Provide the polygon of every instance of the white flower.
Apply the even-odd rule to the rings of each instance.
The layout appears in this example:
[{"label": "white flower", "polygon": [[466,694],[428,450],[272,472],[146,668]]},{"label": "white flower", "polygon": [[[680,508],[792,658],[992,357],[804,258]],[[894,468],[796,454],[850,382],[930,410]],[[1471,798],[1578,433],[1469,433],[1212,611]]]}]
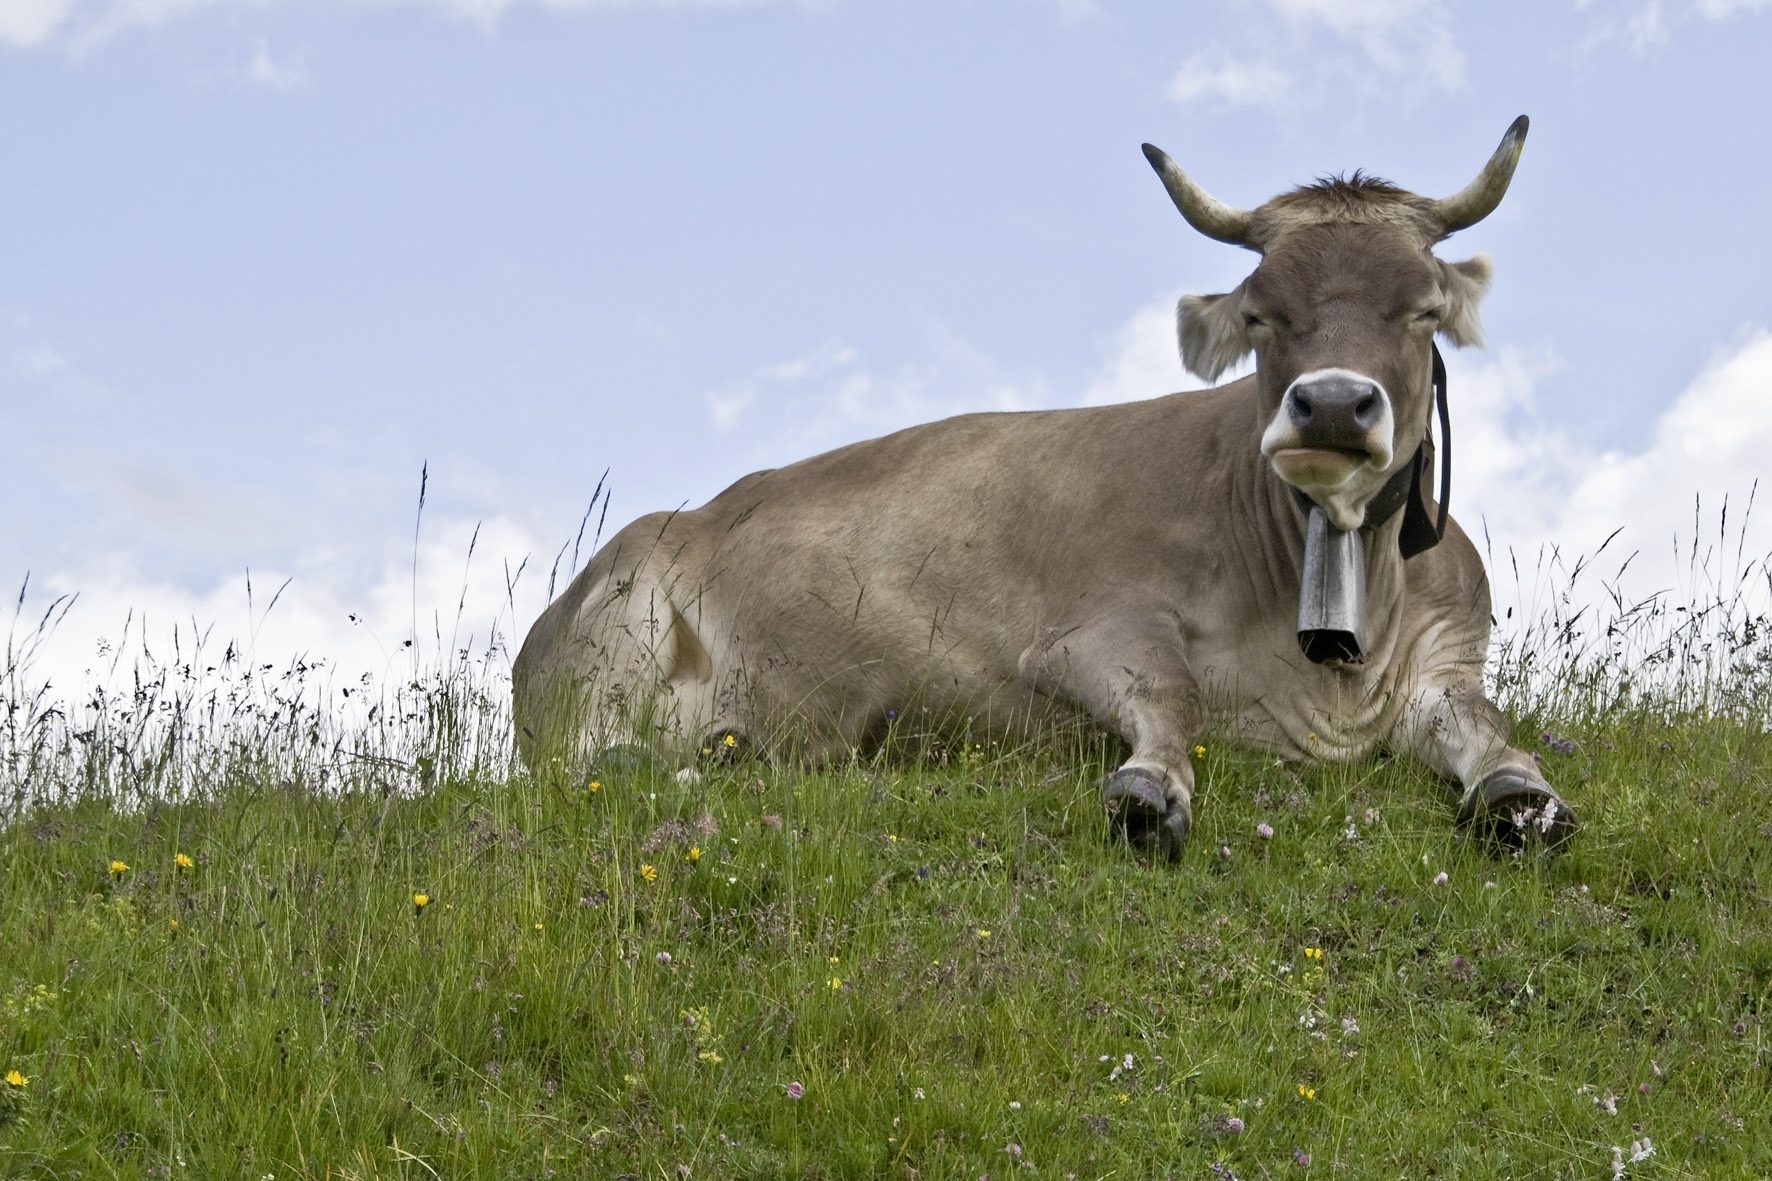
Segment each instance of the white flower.
[{"label": "white flower", "polygon": [[1441,870],[1433,880],[1433,885],[1445,885],[1449,880],[1449,876],[1447,872]]}]

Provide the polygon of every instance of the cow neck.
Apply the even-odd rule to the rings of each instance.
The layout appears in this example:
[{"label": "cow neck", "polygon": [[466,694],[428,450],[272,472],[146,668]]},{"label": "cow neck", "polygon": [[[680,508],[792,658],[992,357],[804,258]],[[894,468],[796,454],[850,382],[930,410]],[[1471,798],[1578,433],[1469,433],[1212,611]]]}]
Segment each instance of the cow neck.
[{"label": "cow neck", "polygon": [[[1440,423],[1444,454],[1441,464],[1437,519],[1430,519],[1422,491],[1422,478],[1435,468],[1435,450],[1431,434],[1425,435],[1409,462],[1399,469],[1368,502],[1360,530],[1373,533],[1401,509],[1405,513],[1398,537],[1398,549],[1405,560],[1436,546],[1443,538],[1448,519],[1451,469],[1451,446],[1446,368],[1436,343],[1432,347],[1432,384]],[[1295,502],[1306,519],[1313,502],[1300,491],[1292,489]]]}]

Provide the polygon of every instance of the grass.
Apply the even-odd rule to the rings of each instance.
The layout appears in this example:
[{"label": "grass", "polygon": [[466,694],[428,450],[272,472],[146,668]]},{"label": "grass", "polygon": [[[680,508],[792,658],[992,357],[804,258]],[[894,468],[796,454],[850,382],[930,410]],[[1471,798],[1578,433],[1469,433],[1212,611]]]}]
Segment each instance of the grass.
[{"label": "grass", "polygon": [[1767,733],[1763,629],[1730,652],[1726,691],[1677,701],[1606,672],[1617,637],[1569,625],[1496,676],[1520,717],[1517,736],[1586,822],[1570,852],[1553,861],[1499,859],[1453,833],[1451,793],[1412,760],[1379,758],[1347,766],[1287,765],[1207,739],[1193,840],[1180,866],[1147,863],[1108,837],[1095,794],[1110,753],[1084,735],[1013,751],[975,744],[923,762],[867,760],[816,774],[741,762],[680,779],[672,765],[530,775],[506,764],[500,686],[484,664],[343,699],[312,670],[249,668],[225,657],[140,665],[132,690],[73,706],[32,694],[14,660],[0,753],[10,791],[0,833],[0,1175],[49,1178],[736,1177],[1605,1177],[1670,1177],[1771,1174],[1772,734]]}]

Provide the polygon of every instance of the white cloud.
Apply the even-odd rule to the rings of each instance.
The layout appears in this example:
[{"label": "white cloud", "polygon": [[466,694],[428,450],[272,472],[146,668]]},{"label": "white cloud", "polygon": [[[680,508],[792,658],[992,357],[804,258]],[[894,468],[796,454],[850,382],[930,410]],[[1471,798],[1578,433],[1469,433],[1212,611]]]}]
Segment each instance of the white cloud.
[{"label": "white cloud", "polygon": [[[282,569],[262,569],[246,572],[219,577],[205,588],[188,588],[147,577],[129,560],[116,556],[34,581],[26,616],[58,594],[79,594],[76,604],[30,668],[33,678],[49,680],[64,696],[92,678],[107,679],[113,659],[124,677],[143,644],[163,661],[171,656],[175,640],[187,659],[194,636],[209,635],[204,650],[212,661],[232,643],[248,660],[282,667],[295,657],[324,661],[338,685],[353,685],[365,672],[380,681],[411,670],[414,650],[433,667],[440,655],[465,648],[482,655],[495,640],[503,648],[500,664],[513,658],[525,631],[546,602],[548,548],[509,519],[496,518],[480,523],[464,519],[438,521],[426,526],[415,556],[412,550],[387,554],[367,581],[342,579],[324,558],[299,560]],[[529,564],[508,591],[506,580],[528,556]]]},{"label": "white cloud", "polygon": [[1082,399],[1085,405],[1101,405],[1147,399],[1198,386],[1198,382],[1186,375],[1179,357],[1173,309],[1175,300],[1167,297],[1140,309],[1113,335],[1101,368]]},{"label": "white cloud", "polygon": [[1650,0],[1643,8],[1627,20],[1625,27],[1625,37],[1633,51],[1641,53],[1653,44],[1666,43],[1668,36],[1662,13],[1660,0]]},{"label": "white cloud", "polygon": [[1698,0],[1697,9],[1703,16],[1713,19],[1725,19],[1739,12],[1757,11],[1772,4],[1772,0]]},{"label": "white cloud", "polygon": [[1172,99],[1183,104],[1215,100],[1229,106],[1280,106],[1292,90],[1290,76],[1264,59],[1238,60],[1222,52],[1195,55],[1184,64],[1171,81],[1168,92]]},{"label": "white cloud", "polygon": [[1399,84],[1421,79],[1445,91],[1458,91],[1465,83],[1465,59],[1453,36],[1447,6],[1440,0],[1260,0],[1259,6],[1237,6],[1259,15],[1245,24],[1249,44],[1261,46],[1258,54],[1214,49],[1191,57],[1171,80],[1168,94],[1183,105],[1210,100],[1228,106],[1276,107],[1308,101],[1313,95],[1390,92]]},{"label": "white cloud", "polygon": [[276,90],[287,92],[305,86],[308,77],[298,56],[280,64],[272,58],[264,38],[255,40],[254,54],[247,68],[247,77],[252,81]]},{"label": "white cloud", "polygon": [[[1772,335],[1763,331],[1749,336],[1705,368],[1661,413],[1642,449],[1599,451],[1565,435],[1532,426],[1533,386],[1544,367],[1505,350],[1498,360],[1454,369],[1455,511],[1481,546],[1485,526],[1490,539],[1497,602],[1511,601],[1514,561],[1523,572],[1520,608],[1539,606],[1533,584],[1547,554],[1560,551],[1565,569],[1580,555],[1592,555],[1616,532],[1599,573],[1609,576],[1629,560],[1628,572],[1616,584],[1626,603],[1665,593],[1676,603],[1705,598],[1716,586],[1733,587],[1739,558],[1743,563],[1772,556],[1772,486],[1757,489],[1759,504],[1749,516],[1745,511],[1772,447]],[[1695,546],[1712,564],[1695,577],[1690,561]],[[1586,601],[1603,606],[1602,586],[1590,579]]]},{"label": "white cloud", "polygon": [[33,47],[46,41],[65,23],[77,0],[5,0],[0,5],[0,39],[21,47]]}]

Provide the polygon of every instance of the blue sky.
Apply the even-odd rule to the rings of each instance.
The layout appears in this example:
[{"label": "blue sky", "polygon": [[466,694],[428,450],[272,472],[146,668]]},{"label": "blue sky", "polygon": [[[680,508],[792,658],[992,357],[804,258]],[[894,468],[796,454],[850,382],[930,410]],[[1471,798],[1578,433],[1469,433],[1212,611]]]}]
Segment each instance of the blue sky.
[{"label": "blue sky", "polygon": [[[1645,592],[1671,583],[1670,536],[1691,519],[1693,496],[1744,498],[1772,443],[1772,225],[1760,212],[1772,170],[1772,3],[1750,0],[1455,4],[1421,0],[1247,0],[1162,5],[1089,0],[534,3],[529,0],[0,0],[0,491],[0,584],[82,593],[50,663],[66,680],[135,608],[158,626],[193,618],[281,655],[300,649],[371,667],[412,628],[447,634],[465,581],[476,636],[504,601],[505,566],[531,559],[500,625],[519,634],[541,604],[548,566],[608,467],[611,529],[643,511],[699,503],[745,472],[948,413],[1119,401],[1186,388],[1168,322],[1176,295],[1232,287],[1256,260],[1189,231],[1138,151],[1155,141],[1220,198],[1247,206],[1321,173],[1362,167],[1434,196],[1466,183],[1519,112],[1534,119],[1514,188],[1498,213],[1441,248],[1450,259],[1488,251],[1498,273],[1484,312],[1490,347],[1452,356],[1459,517],[1504,545],[1588,547],[1625,524]],[[293,580],[270,619],[246,618],[246,569],[257,592]],[[431,476],[415,587],[412,530],[421,464]]]}]

